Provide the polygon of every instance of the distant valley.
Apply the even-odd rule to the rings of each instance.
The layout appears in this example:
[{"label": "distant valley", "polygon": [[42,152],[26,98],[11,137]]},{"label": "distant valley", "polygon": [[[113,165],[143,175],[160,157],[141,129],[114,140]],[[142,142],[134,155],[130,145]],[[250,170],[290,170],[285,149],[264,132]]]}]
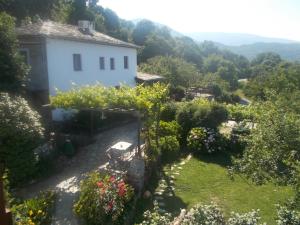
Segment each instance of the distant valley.
[{"label": "distant valley", "polygon": [[207,40],[215,42],[217,46],[223,49],[227,49],[233,52],[244,56],[250,59],[254,58],[258,54],[265,52],[274,52],[280,55],[283,59],[287,60],[296,61],[300,61],[300,42],[293,41],[285,39],[273,38],[265,37],[254,35],[248,34],[230,33],[208,32],[201,32],[199,33],[187,33],[184,34],[190,37],[199,42]]}]

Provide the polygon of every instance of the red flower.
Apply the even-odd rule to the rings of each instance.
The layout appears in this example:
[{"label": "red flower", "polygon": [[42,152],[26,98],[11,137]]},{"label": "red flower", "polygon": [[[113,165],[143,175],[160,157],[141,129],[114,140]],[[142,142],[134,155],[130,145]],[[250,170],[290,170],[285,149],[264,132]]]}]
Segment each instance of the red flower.
[{"label": "red flower", "polygon": [[122,187],[119,187],[118,195],[121,197],[123,197],[125,195],[126,191],[126,190],[125,186],[120,186]]},{"label": "red flower", "polygon": [[125,186],[125,185],[124,181],[122,181],[118,183],[118,188]]},{"label": "red flower", "polygon": [[114,202],[112,201],[110,201],[107,205],[108,210],[110,211],[113,207]]},{"label": "red flower", "polygon": [[97,185],[100,189],[101,188],[104,186],[103,182],[99,181],[98,183],[97,181]]},{"label": "red flower", "polygon": [[109,180],[110,182],[114,182],[116,180],[114,176],[111,176]]}]

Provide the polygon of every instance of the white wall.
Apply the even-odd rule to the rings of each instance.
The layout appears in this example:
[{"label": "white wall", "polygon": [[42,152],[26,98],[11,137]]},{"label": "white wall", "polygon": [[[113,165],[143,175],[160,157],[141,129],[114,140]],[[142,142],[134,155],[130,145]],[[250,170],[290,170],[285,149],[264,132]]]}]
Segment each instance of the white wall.
[{"label": "white wall", "polygon": [[[135,78],[137,71],[137,54],[136,49],[130,48],[112,46],[64,40],[53,39],[47,38],[47,56],[48,66],[49,88],[49,92],[52,97],[56,93],[55,89],[57,88],[61,91],[68,91],[72,86],[72,82],[78,85],[96,84],[97,81],[106,86],[115,86],[124,83],[131,86],[135,85]],[[82,67],[82,71],[74,71],[73,66],[73,54],[81,54]],[[100,70],[99,57],[105,57],[105,70]],[[124,70],[124,56],[128,56],[129,60],[129,68]],[[110,59],[111,57],[115,58],[115,70],[110,70]]]},{"label": "white wall", "polygon": [[[96,84],[97,81],[106,86],[115,86],[121,83],[126,84],[131,86],[135,85],[135,77],[137,74],[137,53],[136,49],[130,48],[111,46],[71,41],[65,40],[51,39],[47,38],[46,44],[47,48],[47,52],[49,88],[49,92],[51,96],[56,95],[56,89],[63,91],[68,91],[72,86],[72,82],[78,85]],[[59,121],[64,120],[72,115],[71,111],[67,111],[58,109],[52,111],[52,120]],[[73,66],[73,54],[81,54],[82,70],[80,71],[74,71]],[[105,70],[100,70],[99,57],[105,57]],[[115,70],[110,70],[110,59],[112,56],[115,60]],[[124,56],[128,56],[128,61],[129,65],[128,69],[124,69]]]}]

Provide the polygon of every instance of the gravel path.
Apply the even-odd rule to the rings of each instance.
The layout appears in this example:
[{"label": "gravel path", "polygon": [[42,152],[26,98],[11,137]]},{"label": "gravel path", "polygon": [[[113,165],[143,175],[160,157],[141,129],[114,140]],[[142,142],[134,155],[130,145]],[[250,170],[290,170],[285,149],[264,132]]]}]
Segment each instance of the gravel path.
[{"label": "gravel path", "polygon": [[58,174],[54,176],[50,177],[46,180],[29,186],[20,191],[20,193],[23,197],[27,198],[35,196],[38,192],[50,189],[54,190],[58,193],[58,197],[56,203],[54,216],[52,224],[55,225],[79,225],[80,223],[74,215],[72,209],[73,204],[78,195],[79,183],[85,176],[90,171],[103,168],[109,162],[105,152],[112,145],[120,141],[126,141],[137,145],[137,123],[132,123],[105,131],[96,136],[96,142],[81,149],[79,153],[71,160],[69,165]]}]

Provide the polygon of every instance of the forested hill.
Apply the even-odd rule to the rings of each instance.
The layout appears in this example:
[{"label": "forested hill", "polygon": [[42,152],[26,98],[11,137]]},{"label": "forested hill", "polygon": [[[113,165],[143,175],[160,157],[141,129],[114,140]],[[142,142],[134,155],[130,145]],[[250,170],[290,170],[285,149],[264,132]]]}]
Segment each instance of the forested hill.
[{"label": "forested hill", "polygon": [[283,59],[293,61],[300,61],[300,43],[255,43],[253,44],[237,46],[233,46],[218,44],[220,48],[229,50],[237,54],[243,55],[249,59],[253,59],[254,58],[259,54],[265,52],[273,52],[279,54]]}]

